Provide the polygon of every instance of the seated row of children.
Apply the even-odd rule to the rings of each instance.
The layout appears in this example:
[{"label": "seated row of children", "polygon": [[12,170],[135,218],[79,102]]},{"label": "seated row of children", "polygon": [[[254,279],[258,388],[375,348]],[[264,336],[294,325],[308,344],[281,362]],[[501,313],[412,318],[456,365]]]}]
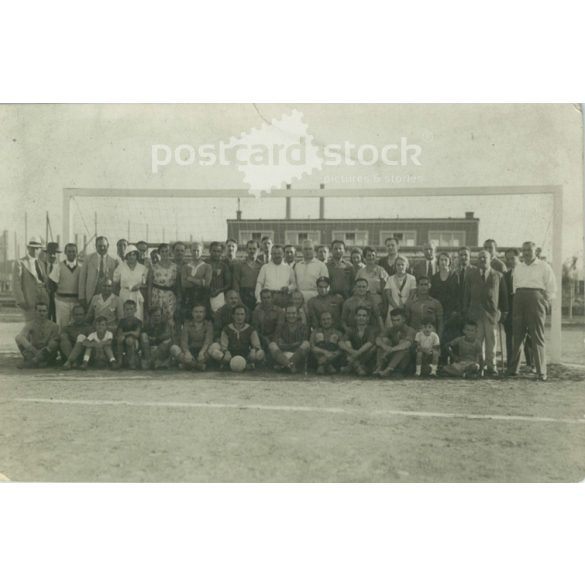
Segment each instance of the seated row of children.
[{"label": "seated row of children", "polygon": [[[404,309],[395,309],[390,312],[391,325],[381,329],[371,322],[372,312],[368,306],[359,306],[355,309],[351,325],[343,331],[335,327],[332,312],[321,311],[318,325],[310,330],[293,303],[283,310],[272,306],[267,298],[271,291],[265,291],[264,317],[267,308],[277,316],[270,329],[256,314],[251,325],[247,308],[239,303],[225,305],[214,325],[207,317],[206,306],[197,304],[192,308],[191,319],[185,322],[177,336],[158,306],[150,310],[147,324],[136,318],[136,303],[128,299],[123,306],[123,316],[113,329],[104,316],[97,316],[93,324],[87,324],[84,308],[77,305],[73,311],[73,321],[60,332],[55,324],[47,319],[47,305],[37,304],[37,319],[22,330],[16,340],[28,368],[54,364],[59,351],[64,358],[63,368],[68,369],[79,366],[85,370],[91,365],[97,367],[159,369],[178,364],[181,369],[205,370],[211,362],[224,369],[244,370],[263,365],[294,373],[312,367],[320,374],[351,373],[361,376],[389,377],[394,374],[437,375],[440,350],[440,342],[431,320],[423,321],[422,330],[417,332],[406,324],[406,315]],[[477,339],[477,324],[467,321],[462,335],[448,343],[452,363],[444,366],[443,373],[455,376],[477,375],[482,369],[482,348]]]}]

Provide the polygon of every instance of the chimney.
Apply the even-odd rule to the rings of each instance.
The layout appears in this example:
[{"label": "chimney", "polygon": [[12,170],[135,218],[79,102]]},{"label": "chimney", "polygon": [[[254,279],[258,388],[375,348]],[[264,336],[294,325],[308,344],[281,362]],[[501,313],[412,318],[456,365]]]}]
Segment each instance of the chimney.
[{"label": "chimney", "polygon": [[[320,196],[319,201],[319,219],[325,219],[325,198]],[[322,183],[320,185],[320,189],[324,189],[326,184]]]},{"label": "chimney", "polygon": [[[286,206],[286,210],[285,215],[286,219],[291,219],[291,197],[286,196],[286,202],[285,200]],[[291,189],[291,184],[286,184],[286,189],[289,190]]]},{"label": "chimney", "polygon": [[236,213],[236,217],[237,221],[241,221],[242,217],[242,211],[238,209]]},{"label": "chimney", "polygon": [[469,211],[465,212],[465,219],[474,219],[474,212],[472,211]]}]

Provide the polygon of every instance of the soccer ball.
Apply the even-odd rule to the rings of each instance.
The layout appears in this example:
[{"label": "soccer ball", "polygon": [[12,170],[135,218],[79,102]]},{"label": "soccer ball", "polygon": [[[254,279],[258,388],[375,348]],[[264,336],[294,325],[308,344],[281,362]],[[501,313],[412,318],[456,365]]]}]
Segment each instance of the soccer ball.
[{"label": "soccer ball", "polygon": [[241,372],[245,370],[247,364],[245,359],[241,356],[234,356],[230,361],[230,369],[235,372]]}]

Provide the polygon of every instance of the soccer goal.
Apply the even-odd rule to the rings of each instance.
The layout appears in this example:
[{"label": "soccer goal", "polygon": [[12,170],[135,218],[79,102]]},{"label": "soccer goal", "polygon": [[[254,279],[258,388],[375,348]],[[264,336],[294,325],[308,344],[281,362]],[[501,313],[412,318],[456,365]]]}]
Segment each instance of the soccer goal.
[{"label": "soccer goal", "polygon": [[[244,190],[226,189],[115,189],[93,188],[64,188],[63,193],[63,242],[78,240],[77,229],[83,234],[83,242],[87,247],[98,232],[109,237],[111,242],[123,237],[131,241],[145,240],[150,243],[181,240],[187,241],[202,239],[197,229],[190,229],[188,218],[197,218],[200,226],[202,221],[225,222],[226,217],[232,217],[235,201],[254,197]],[[282,198],[336,199],[379,198],[407,198],[466,197],[481,198],[498,196],[506,204],[505,198],[516,196],[544,195],[552,198],[552,256],[550,260],[558,285],[557,299],[552,303],[551,328],[551,341],[548,351],[551,363],[561,363],[562,250],[562,232],[563,189],[560,185],[544,186],[503,186],[458,188],[403,188],[315,189],[273,190],[270,195],[262,197],[262,205],[266,210],[282,204]],[[83,201],[100,199],[99,212],[83,206]],[[530,221],[529,217],[518,215],[518,240],[522,240],[521,223]],[[217,240],[225,238],[225,230],[221,236],[218,232]]]}]

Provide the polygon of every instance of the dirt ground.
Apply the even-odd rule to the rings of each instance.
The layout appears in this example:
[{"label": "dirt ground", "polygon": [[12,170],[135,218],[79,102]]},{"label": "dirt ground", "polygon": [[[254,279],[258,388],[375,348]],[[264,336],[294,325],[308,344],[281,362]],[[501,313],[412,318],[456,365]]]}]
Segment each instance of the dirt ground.
[{"label": "dirt ground", "polygon": [[55,370],[19,371],[12,339],[19,325],[4,322],[0,324],[0,473],[13,481],[212,482],[468,482],[581,481],[585,476],[585,358],[582,328],[563,329],[564,360],[575,365],[551,368],[551,381],[541,384],[530,379],[465,381],[439,380],[430,382],[409,379],[394,381],[359,380],[342,376],[324,379],[312,375],[296,377],[268,373],[238,374],[168,372],[64,373]]}]

